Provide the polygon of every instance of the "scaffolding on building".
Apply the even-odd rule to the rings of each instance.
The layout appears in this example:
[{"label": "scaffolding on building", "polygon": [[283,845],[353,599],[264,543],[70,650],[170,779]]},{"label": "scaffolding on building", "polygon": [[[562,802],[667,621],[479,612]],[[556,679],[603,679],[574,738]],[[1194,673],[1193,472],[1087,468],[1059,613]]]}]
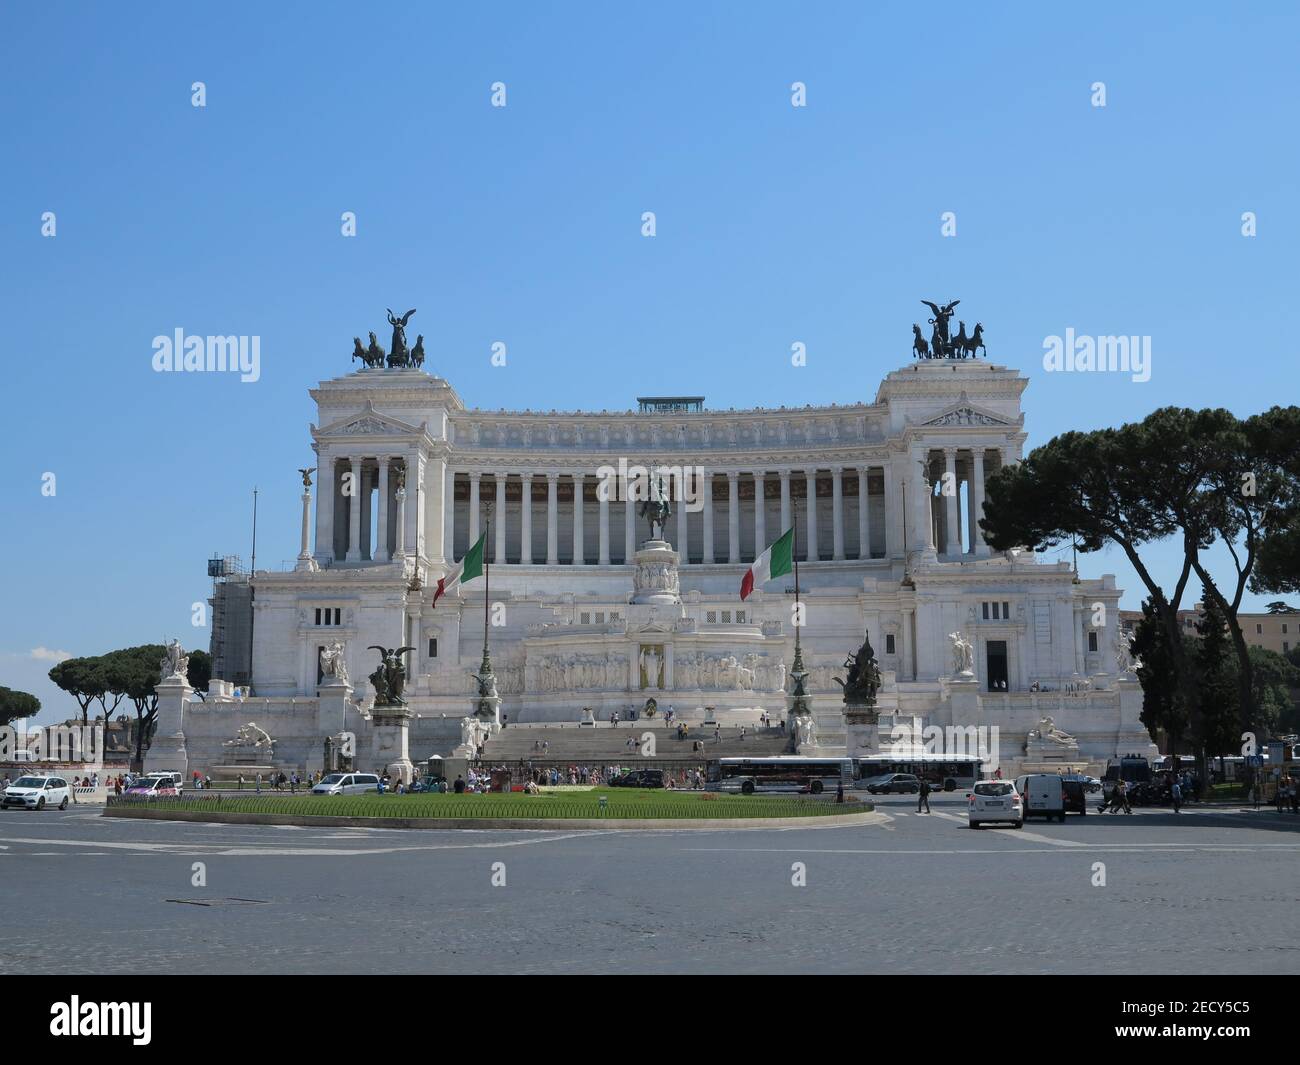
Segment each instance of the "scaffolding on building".
[{"label": "scaffolding on building", "polygon": [[249,572],[239,555],[213,556],[207,563],[208,576],[212,579],[210,652],[213,678],[229,681],[236,686],[247,686],[251,680],[252,588]]}]

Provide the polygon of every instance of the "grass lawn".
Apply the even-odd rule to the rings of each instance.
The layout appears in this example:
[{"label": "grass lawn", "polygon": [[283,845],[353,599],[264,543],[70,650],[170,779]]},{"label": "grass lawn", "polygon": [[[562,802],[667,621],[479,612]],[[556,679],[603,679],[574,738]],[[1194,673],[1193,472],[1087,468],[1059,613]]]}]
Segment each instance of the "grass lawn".
[{"label": "grass lawn", "polygon": [[[681,819],[815,817],[867,811],[870,805],[847,799],[844,804],[799,797],[726,795],[703,792],[610,788],[526,796],[520,793],[475,795],[440,794],[325,796],[303,795],[205,795],[188,793],[179,799],[130,799],[129,804],[170,810],[361,817],[446,818],[586,818]],[[602,796],[607,800],[603,810],[599,802]]]}]

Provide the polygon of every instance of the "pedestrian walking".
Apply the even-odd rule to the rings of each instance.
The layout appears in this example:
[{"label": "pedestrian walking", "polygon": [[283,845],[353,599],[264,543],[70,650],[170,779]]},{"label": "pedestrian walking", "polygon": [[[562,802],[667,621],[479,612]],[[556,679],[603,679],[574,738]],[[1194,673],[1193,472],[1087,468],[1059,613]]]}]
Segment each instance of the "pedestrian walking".
[{"label": "pedestrian walking", "polygon": [[1179,813],[1182,803],[1182,789],[1178,781],[1175,779],[1171,787],[1171,800],[1175,814]]},{"label": "pedestrian walking", "polygon": [[255,788],[257,794],[261,794],[263,779],[263,775],[259,772],[256,776]]},{"label": "pedestrian walking", "polygon": [[917,813],[920,814],[923,804],[926,814],[931,813],[929,802],[929,796],[931,793],[931,786],[928,780],[923,778],[921,781],[918,793],[918,802]]}]

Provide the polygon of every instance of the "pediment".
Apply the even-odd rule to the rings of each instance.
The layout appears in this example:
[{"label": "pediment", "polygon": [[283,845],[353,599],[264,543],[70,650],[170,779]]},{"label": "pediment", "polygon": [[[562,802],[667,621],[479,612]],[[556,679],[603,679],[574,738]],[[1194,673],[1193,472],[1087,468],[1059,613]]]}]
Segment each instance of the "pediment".
[{"label": "pediment", "polygon": [[423,428],[382,413],[375,409],[372,402],[368,400],[362,411],[345,417],[319,429],[313,429],[313,435],[316,439],[370,435],[414,435],[422,433]]},{"label": "pediment", "polygon": [[965,426],[998,426],[1009,427],[1018,424],[997,413],[977,405],[963,392],[957,401],[937,414],[919,423],[926,427]]}]

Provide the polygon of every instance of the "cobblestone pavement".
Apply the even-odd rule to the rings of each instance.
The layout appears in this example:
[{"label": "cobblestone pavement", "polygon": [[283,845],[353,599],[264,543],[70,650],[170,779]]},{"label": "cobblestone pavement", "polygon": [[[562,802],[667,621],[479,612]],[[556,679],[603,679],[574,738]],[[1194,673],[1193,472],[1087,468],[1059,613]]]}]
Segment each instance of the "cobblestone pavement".
[{"label": "cobblestone pavement", "polygon": [[[624,971],[689,972],[950,972],[972,968],[1016,972],[1300,972],[1300,816],[1224,808],[1068,818],[1068,822],[970,831],[962,795],[935,798],[932,815],[915,814],[915,798],[890,797],[878,803],[888,819],[875,826],[703,831],[411,831],[204,825],[107,819],[87,810],[0,813],[0,873],[8,887],[0,961],[6,972],[59,958],[59,968],[76,973],[116,971],[145,958],[178,972]],[[795,863],[802,863],[807,886],[794,887]],[[203,862],[206,885],[194,884],[196,862]]]}]

